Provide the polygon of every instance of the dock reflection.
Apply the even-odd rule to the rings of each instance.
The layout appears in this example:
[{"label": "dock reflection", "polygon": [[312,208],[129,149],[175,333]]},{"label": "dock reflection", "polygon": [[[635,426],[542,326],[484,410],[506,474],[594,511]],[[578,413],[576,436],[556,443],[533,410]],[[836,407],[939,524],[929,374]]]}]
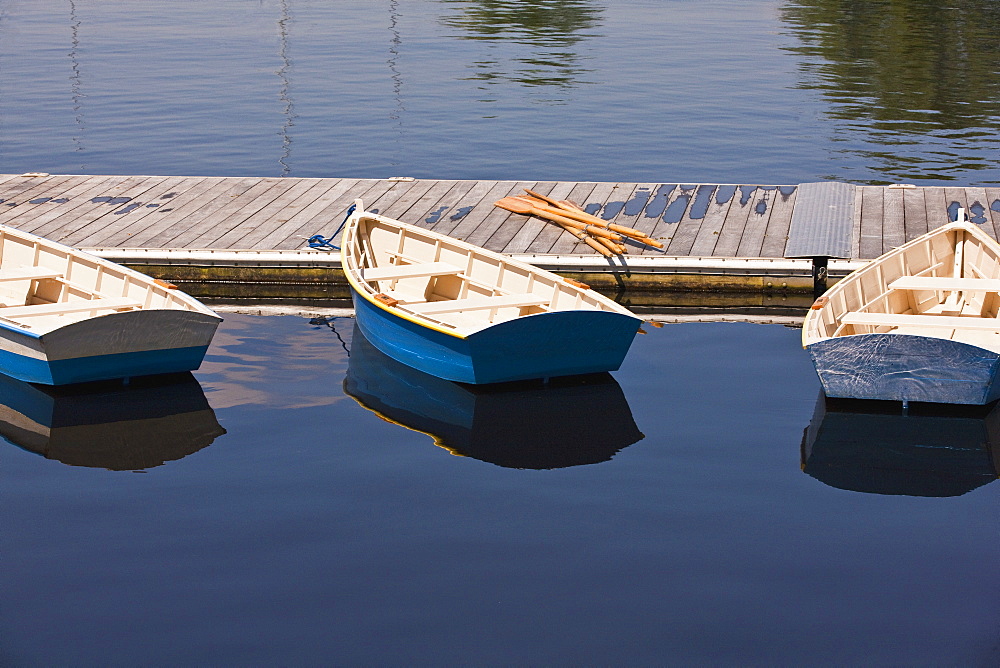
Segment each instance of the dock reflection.
[{"label": "dock reflection", "polygon": [[488,388],[458,384],[425,374],[393,360],[372,346],[355,326],[348,369],[344,384],[345,392],[382,419],[431,436],[436,444],[456,455],[470,457],[504,467],[523,469],[553,469],[608,461],[618,452],[644,437],[636,425],[622,389],[609,373],[554,381],[549,385],[517,383]]},{"label": "dock reflection", "polygon": [[129,386],[117,381],[57,387],[30,384],[0,375],[0,436],[28,451],[74,466],[103,468],[111,470],[135,470],[151,468],[187,456],[208,446],[219,436],[226,433],[219,423],[198,381],[189,373],[133,379]]},{"label": "dock reflection", "polygon": [[911,406],[909,414],[902,415],[899,403],[832,399],[828,399],[821,392],[811,424],[805,429],[801,446],[801,465],[805,473],[830,486],[845,490],[879,494],[930,497],[958,496],[997,479],[1000,438],[1000,405],[981,407],[940,406],[927,404]]}]

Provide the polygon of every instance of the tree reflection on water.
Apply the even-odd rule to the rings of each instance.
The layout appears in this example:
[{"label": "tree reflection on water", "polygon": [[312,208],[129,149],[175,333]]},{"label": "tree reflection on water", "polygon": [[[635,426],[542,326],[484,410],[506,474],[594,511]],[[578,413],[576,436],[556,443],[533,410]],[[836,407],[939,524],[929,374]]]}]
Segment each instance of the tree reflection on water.
[{"label": "tree reflection on water", "polygon": [[470,65],[474,74],[468,78],[480,82],[483,89],[490,84],[514,82],[527,86],[547,86],[561,88],[572,88],[582,83],[581,77],[589,71],[582,63],[587,58],[579,54],[578,45],[585,39],[596,36],[592,30],[599,25],[604,8],[589,0],[441,0],[443,4],[452,5],[457,11],[441,19],[444,25],[462,30],[458,38],[486,42],[487,49],[482,58]]},{"label": "tree reflection on water", "polygon": [[[818,90],[831,105],[828,115],[839,122],[834,141],[865,142],[863,147],[849,146],[846,150],[863,154],[873,169],[891,180],[910,179],[954,180],[967,171],[997,169],[996,152],[1000,147],[997,131],[1000,127],[1000,40],[1000,4],[992,0],[953,0],[945,4],[936,0],[789,0],[782,8],[782,19],[791,27],[801,43],[790,50],[802,56],[800,88]],[[996,183],[997,174],[987,177]]]}]

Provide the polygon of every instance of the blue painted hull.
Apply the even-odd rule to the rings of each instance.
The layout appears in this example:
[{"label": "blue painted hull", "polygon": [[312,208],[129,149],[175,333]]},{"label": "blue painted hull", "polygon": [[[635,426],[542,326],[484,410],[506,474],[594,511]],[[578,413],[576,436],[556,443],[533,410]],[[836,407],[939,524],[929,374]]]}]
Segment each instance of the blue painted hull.
[{"label": "blue painted hull", "polygon": [[826,339],[807,346],[827,397],[981,405],[991,403],[1000,397],[1000,386],[997,382],[1000,355],[972,345],[938,338],[899,334],[865,334]]},{"label": "blue painted hull", "polygon": [[457,382],[483,384],[613,371],[620,367],[641,323],[637,317],[606,311],[561,311],[531,315],[500,323],[464,337],[453,336],[400,317],[369,301],[352,289],[358,325],[364,335],[376,348],[397,361],[434,376]]},{"label": "blue painted hull", "polygon": [[192,371],[199,368],[221,318],[195,312],[175,310],[150,310],[118,313],[77,322],[41,335],[7,325],[0,326],[0,373],[22,381],[47,385],[64,385],[104,380]]}]

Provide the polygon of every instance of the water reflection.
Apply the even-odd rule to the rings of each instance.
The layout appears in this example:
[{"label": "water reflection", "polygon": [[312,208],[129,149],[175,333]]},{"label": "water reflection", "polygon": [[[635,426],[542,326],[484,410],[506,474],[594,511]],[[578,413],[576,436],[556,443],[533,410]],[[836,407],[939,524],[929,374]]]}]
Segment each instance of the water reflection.
[{"label": "water reflection", "polygon": [[546,388],[538,385],[517,384],[491,389],[463,385],[433,377],[396,362],[378,351],[355,327],[344,391],[382,419],[431,436],[435,443],[456,455],[467,456],[504,467],[524,469],[549,469],[597,463],[609,460],[619,451],[643,438],[635,423],[626,399],[618,383],[608,374],[565,380],[560,384]]},{"label": "water reflection", "polygon": [[480,83],[483,90],[492,84],[518,83],[527,86],[570,88],[582,83],[581,77],[590,71],[582,65],[586,57],[581,54],[581,41],[596,35],[591,30],[600,25],[604,8],[591,0],[545,0],[537,2],[526,2],[522,0],[439,0],[449,5],[454,5],[457,12],[442,19],[446,26],[460,29],[459,38],[484,42],[487,48],[479,60],[469,65],[473,72],[469,78]]},{"label": "water reflection", "polygon": [[289,53],[289,26],[291,19],[289,4],[289,0],[280,0],[280,16],[278,21],[279,43],[279,57],[281,65],[277,72],[280,82],[279,95],[284,121],[279,133],[282,140],[282,154],[278,160],[281,167],[281,176],[288,176],[291,170],[290,164],[292,143],[291,129],[295,124],[296,113],[291,95],[291,85],[290,78],[292,63]]},{"label": "water reflection", "polygon": [[[69,0],[71,39],[71,45],[69,56],[71,63],[71,72],[70,79],[74,118],[76,125],[76,132],[73,137],[74,151],[79,152],[84,151],[83,138],[86,128],[84,123],[83,100],[86,96],[82,91],[82,77],[78,55],[80,47],[79,32],[82,23],[78,17],[75,0]],[[81,164],[81,173],[86,173],[86,164]]]},{"label": "water reflection", "polygon": [[76,386],[54,387],[29,384],[0,375],[0,435],[21,448],[70,465],[120,470],[146,469],[187,456],[208,446],[226,431],[220,425],[197,380],[189,373],[136,379],[126,386],[118,381],[91,383]]},{"label": "water reflection", "polygon": [[998,469],[996,458],[1000,453],[1000,406],[964,407],[925,405],[911,408],[909,415],[901,415],[899,403],[828,399],[820,394],[812,421],[804,433],[801,448],[801,461],[804,472],[830,486],[846,490],[880,494],[931,497],[958,496],[995,480]]},{"label": "water reflection", "polygon": [[782,8],[782,19],[793,29],[801,44],[791,49],[802,57],[800,88],[819,91],[830,104],[828,115],[838,123],[834,141],[843,143],[840,150],[855,153],[884,178],[872,182],[930,179],[953,180],[972,170],[997,170],[996,152],[1000,147],[1000,79],[996,74],[1000,69],[1000,4],[992,0],[963,0],[946,4],[933,0],[789,0]]}]

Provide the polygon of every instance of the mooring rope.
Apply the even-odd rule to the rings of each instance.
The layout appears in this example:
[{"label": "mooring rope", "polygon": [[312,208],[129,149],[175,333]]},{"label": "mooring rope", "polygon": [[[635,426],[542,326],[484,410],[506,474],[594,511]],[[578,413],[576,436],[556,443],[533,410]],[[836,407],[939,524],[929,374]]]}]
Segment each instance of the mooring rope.
[{"label": "mooring rope", "polygon": [[311,236],[308,240],[308,247],[321,250],[332,250],[341,251],[340,247],[334,244],[333,241],[342,230],[347,221],[356,209],[356,205],[352,204],[347,210],[345,218],[335,232],[328,238],[318,234]]}]

